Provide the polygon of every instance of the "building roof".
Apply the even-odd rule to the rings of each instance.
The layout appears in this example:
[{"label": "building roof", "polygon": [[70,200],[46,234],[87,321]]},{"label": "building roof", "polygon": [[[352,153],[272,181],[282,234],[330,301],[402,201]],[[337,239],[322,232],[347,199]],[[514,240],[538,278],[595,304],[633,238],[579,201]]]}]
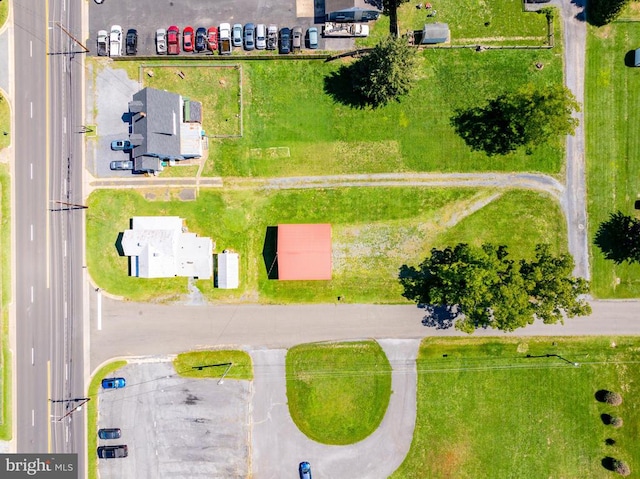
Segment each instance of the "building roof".
[{"label": "building roof", "polygon": [[125,255],[131,257],[131,276],[150,278],[172,277],[176,276],[195,277],[202,279],[210,279],[213,271],[213,243],[211,239],[206,237],[198,237],[195,233],[183,232],[183,220],[178,217],[157,216],[159,217],[132,217],[131,229],[124,231],[121,243]]},{"label": "building roof", "polygon": [[332,259],[331,224],[278,224],[277,244],[278,280],[328,280],[332,278]]},{"label": "building roof", "polygon": [[221,289],[234,289],[239,287],[239,257],[237,253],[232,253],[225,250],[223,253],[217,255],[217,287]]},{"label": "building roof", "polygon": [[379,8],[380,3],[379,4],[374,0],[325,0],[325,12],[348,11],[360,10],[381,12],[381,8]]},{"label": "building roof", "polygon": [[449,37],[449,29],[448,24],[444,23],[431,23],[429,24],[424,24],[421,43],[423,44],[427,44],[444,43],[448,41]]}]

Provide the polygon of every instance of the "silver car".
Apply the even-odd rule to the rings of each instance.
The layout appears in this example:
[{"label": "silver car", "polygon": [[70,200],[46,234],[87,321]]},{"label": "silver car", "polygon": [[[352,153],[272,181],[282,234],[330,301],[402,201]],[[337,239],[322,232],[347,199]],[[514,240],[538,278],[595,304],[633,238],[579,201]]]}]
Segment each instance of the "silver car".
[{"label": "silver car", "polygon": [[166,37],[167,34],[165,29],[158,29],[156,32],[156,49],[158,54],[166,54],[167,50],[167,46]]},{"label": "silver car", "polygon": [[232,34],[232,43],[234,47],[242,47],[243,43],[243,26],[240,24],[235,24],[233,25]]},{"label": "silver car", "polygon": [[266,26],[263,24],[257,24],[255,32],[255,45],[256,49],[266,49]]}]

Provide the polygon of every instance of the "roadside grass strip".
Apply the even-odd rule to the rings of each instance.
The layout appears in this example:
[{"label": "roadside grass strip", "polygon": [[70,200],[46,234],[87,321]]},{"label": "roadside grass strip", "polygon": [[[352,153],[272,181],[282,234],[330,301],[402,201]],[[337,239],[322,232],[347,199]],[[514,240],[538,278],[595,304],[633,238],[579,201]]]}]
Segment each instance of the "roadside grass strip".
[{"label": "roadside grass strip", "polygon": [[12,358],[10,347],[9,314],[9,306],[11,298],[11,181],[8,165],[0,163],[0,347],[2,352],[0,358],[0,375],[1,379],[0,386],[0,404],[0,440],[10,440],[12,436]]},{"label": "roadside grass strip", "polygon": [[294,422],[303,433],[319,443],[340,445],[352,444],[365,438],[375,431],[381,422],[388,406],[391,393],[391,366],[382,348],[374,341],[306,344],[289,349],[286,356],[287,397],[290,414]]},{"label": "roadside grass strip", "polygon": [[640,197],[640,138],[636,130],[640,121],[637,94],[640,89],[640,71],[629,66],[635,49],[640,47],[640,30],[637,23],[617,22],[601,28],[588,27],[585,87],[587,186],[588,196],[589,234],[592,262],[592,293],[598,298],[636,298],[640,296],[640,265],[617,264],[604,258],[599,248],[592,243],[600,224],[608,219],[610,214],[621,210],[625,215],[638,216],[635,203]]},{"label": "roadside grass strip", "polygon": [[[401,467],[392,475],[391,479],[434,478],[468,478],[491,477],[497,479],[519,477],[609,478],[613,473],[603,467],[603,459],[611,457],[623,460],[636,472],[640,466],[640,444],[637,440],[640,421],[638,402],[640,391],[640,339],[633,337],[534,337],[514,338],[425,338],[421,346],[417,363],[418,379],[416,428],[410,451]],[[596,393],[602,390],[616,391],[623,396],[623,403],[617,407],[597,400]],[[624,423],[619,429],[605,423],[606,414],[622,418]],[[607,438],[615,440],[611,446],[604,442]]]},{"label": "roadside grass strip", "polygon": [[87,425],[88,473],[90,478],[98,478],[98,459],[97,455],[98,439],[98,416],[99,412],[98,393],[101,386],[101,381],[112,373],[125,366],[127,361],[115,361],[105,365],[94,374],[89,386],[87,397],[91,399],[87,404]]},{"label": "roadside grass strip", "polygon": [[249,354],[243,351],[235,350],[210,350],[208,351],[198,351],[183,353],[179,354],[173,361],[173,367],[179,375],[184,377],[203,378],[223,379],[253,380],[253,370],[251,358]]},{"label": "roadside grass strip", "polygon": [[[6,148],[10,145],[11,141],[11,117],[10,106],[8,101],[5,97],[0,94],[0,149]],[[2,4],[0,1],[0,16],[1,14]]]},{"label": "roadside grass strip", "polygon": [[[383,187],[297,190],[202,190],[196,201],[147,201],[137,191],[97,190],[88,199],[87,222],[87,260],[91,277],[101,289],[132,300],[170,302],[183,299],[187,292],[187,278],[142,279],[129,276],[128,257],[119,256],[116,246],[118,234],[127,229],[132,216],[177,215],[184,219],[190,231],[213,238],[218,252],[227,248],[240,254],[240,287],[236,290],[214,289],[214,281],[198,280],[194,284],[210,302],[311,303],[335,302],[337,298],[350,303],[405,303],[398,280],[399,268],[404,264],[417,264],[426,257],[431,248],[449,241],[477,243],[490,240],[508,246],[514,258],[530,255],[536,243],[547,242],[556,250],[566,243],[565,223],[557,203],[546,195],[529,191],[507,190],[476,212],[474,205],[500,192],[496,189]],[[286,223],[332,223],[332,246],[333,278],[328,281],[280,281],[269,279],[267,273],[272,262],[265,252],[267,228]]]}]

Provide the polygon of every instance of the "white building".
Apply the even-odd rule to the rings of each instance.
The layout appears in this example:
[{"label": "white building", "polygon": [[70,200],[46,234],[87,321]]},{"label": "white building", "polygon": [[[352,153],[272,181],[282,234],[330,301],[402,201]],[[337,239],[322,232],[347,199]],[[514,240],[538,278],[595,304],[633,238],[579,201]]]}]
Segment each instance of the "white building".
[{"label": "white building", "polygon": [[179,276],[184,277],[192,277],[200,279],[211,279],[213,272],[213,241],[207,237],[199,237],[194,233],[187,232],[183,225],[183,220],[178,217],[157,216],[159,217],[133,217],[131,223],[131,229],[124,231],[121,243],[125,255],[130,257],[130,276],[149,278],[158,278]]}]

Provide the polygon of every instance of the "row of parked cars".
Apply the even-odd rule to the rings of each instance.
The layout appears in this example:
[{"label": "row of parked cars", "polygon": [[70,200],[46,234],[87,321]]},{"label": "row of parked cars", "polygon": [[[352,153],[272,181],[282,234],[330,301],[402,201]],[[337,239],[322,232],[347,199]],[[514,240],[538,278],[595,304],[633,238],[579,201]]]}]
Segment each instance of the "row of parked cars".
[{"label": "row of parked cars", "polygon": [[113,57],[122,56],[123,52],[123,42],[126,55],[133,55],[137,54],[138,36],[137,29],[129,29],[124,37],[121,25],[113,25],[110,31],[100,30],[97,36],[97,52],[98,56],[109,56]]},{"label": "row of parked cars", "polygon": [[[123,458],[128,456],[128,445],[118,444],[116,445],[102,445],[97,448],[97,453],[99,458],[108,459]],[[126,386],[126,382],[125,378],[120,377],[104,378],[101,383],[103,389],[108,390],[124,388]],[[99,440],[113,440],[121,438],[121,430],[118,428],[103,428],[98,431]]]},{"label": "row of parked cars", "polygon": [[[245,25],[222,23],[219,27],[213,26],[207,29],[203,27],[194,28],[190,26],[185,27],[181,34],[179,27],[171,26],[167,29],[158,29],[155,36],[156,50],[158,54],[176,55],[180,53],[180,43],[184,52],[194,52],[198,53],[208,51],[224,54],[230,54],[232,47],[242,47],[245,51],[258,50],[278,50],[282,53],[289,53],[293,50],[301,49],[303,45],[303,29],[299,26],[291,28],[284,27],[280,29],[275,25],[256,24],[250,23]],[[304,43],[308,48],[314,49],[318,48],[318,28],[310,27],[307,31]]]}]

